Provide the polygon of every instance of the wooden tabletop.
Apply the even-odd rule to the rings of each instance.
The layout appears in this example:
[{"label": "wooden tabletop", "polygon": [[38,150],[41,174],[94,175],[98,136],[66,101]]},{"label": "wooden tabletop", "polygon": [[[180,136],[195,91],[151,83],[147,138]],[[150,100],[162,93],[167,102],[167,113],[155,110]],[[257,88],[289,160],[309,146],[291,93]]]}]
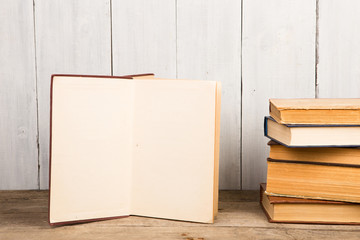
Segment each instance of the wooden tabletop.
[{"label": "wooden tabletop", "polygon": [[336,225],[277,224],[268,222],[258,203],[258,191],[220,191],[219,214],[214,224],[202,224],[132,216],[127,218],[59,227],[50,227],[47,222],[48,191],[0,191],[0,240],[19,240],[23,239],[50,240],[62,239],[67,240],[75,239],[79,240],[86,239],[124,239],[128,240],[139,239],[148,239],[157,240],[168,239],[191,240],[228,239],[343,239],[360,239],[360,226]]}]

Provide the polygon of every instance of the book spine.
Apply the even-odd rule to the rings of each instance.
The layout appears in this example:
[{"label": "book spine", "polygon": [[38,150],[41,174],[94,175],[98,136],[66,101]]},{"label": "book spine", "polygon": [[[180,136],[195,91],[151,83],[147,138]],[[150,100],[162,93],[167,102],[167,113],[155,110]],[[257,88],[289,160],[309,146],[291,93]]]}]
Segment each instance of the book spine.
[{"label": "book spine", "polygon": [[264,117],[264,136],[267,137],[268,137],[268,133],[267,135],[268,131],[268,123],[267,125],[268,118],[266,117]]}]

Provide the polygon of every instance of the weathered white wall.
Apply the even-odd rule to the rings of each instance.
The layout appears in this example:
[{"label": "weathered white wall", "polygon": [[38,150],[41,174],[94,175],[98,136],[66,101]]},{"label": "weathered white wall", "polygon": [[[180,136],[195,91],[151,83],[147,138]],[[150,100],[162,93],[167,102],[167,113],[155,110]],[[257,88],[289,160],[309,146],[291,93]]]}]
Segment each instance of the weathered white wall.
[{"label": "weathered white wall", "polygon": [[196,79],[217,80],[222,82],[222,98],[220,142],[220,188],[227,189],[241,189],[240,175],[241,173],[240,158],[240,110],[241,88],[241,1],[237,0],[229,0],[225,1],[217,0],[177,0],[177,77],[181,79]]},{"label": "weathered white wall", "polygon": [[35,0],[34,12],[35,16],[35,27],[37,75],[38,91],[39,157],[40,168],[39,170],[40,188],[44,189],[48,188],[48,181],[49,137],[49,122],[50,84],[51,74],[61,73],[111,75],[111,41],[110,0],[100,0],[96,1],[80,0],[75,1],[71,0],[53,0],[49,1]]},{"label": "weathered white wall", "polygon": [[38,134],[37,117],[37,98],[36,81],[33,13],[32,1],[12,0],[1,1],[0,10],[0,189],[35,189],[39,187],[38,178],[38,153],[37,138]]},{"label": "weathered white wall", "polygon": [[242,67],[243,92],[242,97],[242,185],[243,189],[257,189],[259,182],[266,182],[266,170],[267,166],[266,159],[268,157],[269,149],[266,144],[269,140],[264,137],[263,128],[264,116],[269,114],[268,98],[286,98],[315,97],[315,47],[316,25],[316,2],[312,0],[244,0],[243,9],[244,15],[243,20]]},{"label": "weathered white wall", "polygon": [[268,112],[268,97],[360,97],[360,89],[357,85],[360,74],[360,30],[356,27],[360,17],[360,3],[355,0],[239,0],[100,0],[96,1],[76,0],[2,0],[0,11],[0,189],[48,189],[49,99],[51,73],[62,73],[116,75],[151,72],[160,77],[217,80],[223,83],[222,102],[220,170],[220,188],[225,189],[258,189],[258,182],[264,182],[266,175],[267,140],[263,136],[263,118]]},{"label": "weathered white wall", "polygon": [[360,1],[352,0],[319,0],[319,21],[318,25],[319,31],[318,44],[319,42],[318,55],[317,84],[318,84],[318,96],[322,98],[335,97],[356,98],[360,98],[360,30],[359,26],[360,22]]}]

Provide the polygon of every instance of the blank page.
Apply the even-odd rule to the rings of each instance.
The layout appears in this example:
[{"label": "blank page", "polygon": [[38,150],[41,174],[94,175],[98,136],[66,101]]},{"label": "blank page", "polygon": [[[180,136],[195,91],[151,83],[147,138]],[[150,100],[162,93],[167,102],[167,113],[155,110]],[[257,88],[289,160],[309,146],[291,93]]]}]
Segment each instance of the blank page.
[{"label": "blank page", "polygon": [[132,104],[133,100],[131,80],[118,79],[114,78],[68,77],[55,76],[53,80],[52,115],[51,189],[50,194],[50,223],[130,215],[131,159]]},{"label": "blank page", "polygon": [[145,216],[200,222],[213,222],[214,174],[215,107],[216,82],[204,81],[174,80],[147,80],[134,80],[135,88],[133,146],[133,178],[131,214]]}]

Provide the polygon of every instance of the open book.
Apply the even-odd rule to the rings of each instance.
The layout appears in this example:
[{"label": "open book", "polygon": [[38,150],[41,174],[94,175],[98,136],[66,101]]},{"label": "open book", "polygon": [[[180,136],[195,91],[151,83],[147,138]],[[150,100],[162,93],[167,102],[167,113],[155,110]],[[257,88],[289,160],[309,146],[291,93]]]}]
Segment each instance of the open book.
[{"label": "open book", "polygon": [[146,75],[117,77],[103,76],[53,75],[51,85],[50,172],[49,223],[55,225],[98,220],[133,215],[208,223],[212,223],[217,213],[218,195],[218,170],[220,115],[220,83],[212,81],[155,79],[152,74]]}]

